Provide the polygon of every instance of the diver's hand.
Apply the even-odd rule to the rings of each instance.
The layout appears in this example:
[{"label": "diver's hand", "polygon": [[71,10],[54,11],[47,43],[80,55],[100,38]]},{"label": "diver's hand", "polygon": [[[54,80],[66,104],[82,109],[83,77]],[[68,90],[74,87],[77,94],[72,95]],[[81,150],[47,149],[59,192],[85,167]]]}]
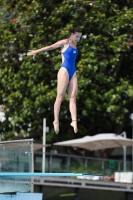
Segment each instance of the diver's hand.
[{"label": "diver's hand", "polygon": [[29,53],[28,51],[27,56],[31,56],[32,54],[34,60],[37,53],[37,51],[35,50],[29,50]]}]

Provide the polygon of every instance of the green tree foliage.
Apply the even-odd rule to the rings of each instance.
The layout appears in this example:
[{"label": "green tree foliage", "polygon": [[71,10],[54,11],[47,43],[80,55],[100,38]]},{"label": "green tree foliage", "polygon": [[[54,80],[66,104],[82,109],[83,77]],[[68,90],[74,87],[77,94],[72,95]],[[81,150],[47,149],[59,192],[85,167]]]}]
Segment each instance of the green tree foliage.
[{"label": "green tree foliage", "polygon": [[[0,104],[5,106],[6,117],[12,117],[13,123],[12,125],[8,119],[3,123],[1,129],[4,139],[9,139],[14,135],[14,131],[19,135],[27,137],[42,137],[42,118],[47,117],[47,125],[50,129],[47,138],[48,142],[58,140],[68,139],[85,135],[92,135],[101,132],[112,132],[119,133],[122,129],[127,117],[132,110],[133,90],[133,71],[132,73],[133,61],[132,50],[129,44],[129,40],[132,34],[133,18],[133,3],[129,0],[98,0],[91,2],[87,0],[51,0],[39,1],[31,0],[1,0],[0,21],[0,29],[1,33],[0,40]],[[61,64],[61,59],[59,49],[52,51],[38,54],[35,60],[26,56],[27,51],[31,49],[37,49],[51,44],[61,39],[69,37],[69,29],[73,26],[79,26],[83,31],[83,37],[79,43],[79,55],[77,61],[77,72],[79,83],[79,90],[77,99],[78,115],[78,123],[79,133],[75,135],[69,124],[71,122],[68,103],[68,97],[66,96],[61,108],[60,119],[60,132],[58,135],[54,134],[52,122],[53,122],[53,107],[56,96],[56,76]]]}]

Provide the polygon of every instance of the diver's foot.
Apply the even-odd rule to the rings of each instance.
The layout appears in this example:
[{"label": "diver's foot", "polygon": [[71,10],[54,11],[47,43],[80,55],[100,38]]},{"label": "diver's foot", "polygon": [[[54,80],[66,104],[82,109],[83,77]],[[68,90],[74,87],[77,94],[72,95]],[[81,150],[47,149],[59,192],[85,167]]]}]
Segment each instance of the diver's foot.
[{"label": "diver's foot", "polygon": [[72,120],[71,124],[70,124],[73,128],[75,133],[79,132],[78,131],[77,126],[77,120]]},{"label": "diver's foot", "polygon": [[54,121],[53,123],[54,127],[54,130],[57,135],[59,131],[59,122]]}]

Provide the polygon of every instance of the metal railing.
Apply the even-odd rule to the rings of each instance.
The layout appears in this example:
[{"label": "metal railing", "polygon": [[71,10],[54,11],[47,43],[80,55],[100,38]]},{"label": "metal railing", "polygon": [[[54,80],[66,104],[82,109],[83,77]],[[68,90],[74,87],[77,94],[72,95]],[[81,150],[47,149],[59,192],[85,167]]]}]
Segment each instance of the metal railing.
[{"label": "metal railing", "polygon": [[[109,175],[109,176],[114,174],[115,171],[120,172],[124,171],[124,166],[126,163],[126,171],[132,171],[132,162],[128,161],[125,163],[124,164],[122,160],[118,160],[106,159],[96,158],[80,156],[70,155],[62,154],[58,154],[46,153],[45,162],[45,172],[57,172],[80,173],[86,173],[101,174],[104,176]],[[36,152],[34,156],[34,160],[35,172],[41,172],[42,170],[42,152]]]}]

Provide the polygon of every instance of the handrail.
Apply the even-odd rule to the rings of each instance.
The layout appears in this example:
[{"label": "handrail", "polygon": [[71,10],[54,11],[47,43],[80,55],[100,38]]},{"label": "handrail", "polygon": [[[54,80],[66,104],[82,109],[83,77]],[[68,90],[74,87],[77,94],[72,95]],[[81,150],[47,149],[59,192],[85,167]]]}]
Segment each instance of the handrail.
[{"label": "handrail", "polygon": [[4,144],[17,143],[21,143],[30,142],[34,142],[34,141],[33,137],[32,139],[26,139],[18,140],[4,141],[0,141],[0,144]]},{"label": "handrail", "polygon": [[[112,160],[118,162],[123,162],[123,160],[113,159],[114,158],[109,159],[105,158],[99,158],[95,157],[83,156],[77,155],[71,154],[73,155],[68,154],[54,153],[46,152],[46,157],[47,155],[56,156],[71,157],[78,158],[87,159],[85,158],[92,160],[96,159],[94,160],[104,161],[102,160],[107,161],[108,161]],[[37,154],[38,155],[42,155],[42,152],[36,152],[34,153],[36,157]],[[132,161],[127,161],[127,163],[130,163]]]}]

